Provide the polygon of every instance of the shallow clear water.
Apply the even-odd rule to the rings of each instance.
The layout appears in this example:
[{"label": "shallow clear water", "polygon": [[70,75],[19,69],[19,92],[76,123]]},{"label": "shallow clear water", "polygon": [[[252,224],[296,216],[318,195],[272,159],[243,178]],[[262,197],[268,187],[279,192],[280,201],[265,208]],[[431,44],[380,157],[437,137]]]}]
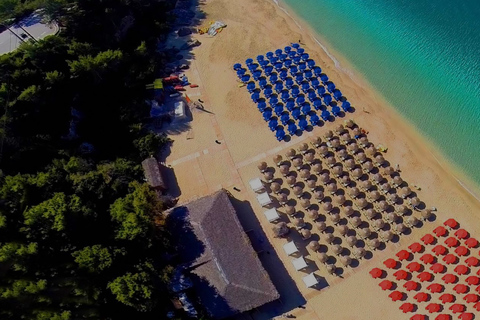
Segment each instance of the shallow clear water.
[{"label": "shallow clear water", "polygon": [[429,0],[283,0],[289,7],[349,60],[391,104],[422,131],[441,151],[480,186],[480,140],[480,1],[470,0]]}]

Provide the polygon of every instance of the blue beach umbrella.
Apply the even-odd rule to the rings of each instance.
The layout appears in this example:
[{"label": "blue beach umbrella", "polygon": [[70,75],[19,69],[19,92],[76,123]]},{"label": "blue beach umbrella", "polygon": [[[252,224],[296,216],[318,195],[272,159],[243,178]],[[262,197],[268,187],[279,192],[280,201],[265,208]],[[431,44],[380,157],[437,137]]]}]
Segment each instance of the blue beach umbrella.
[{"label": "blue beach umbrella", "polygon": [[263,114],[263,118],[265,121],[269,121],[272,117],[272,111],[268,109],[264,111]]},{"label": "blue beach umbrella", "polygon": [[250,80],[250,76],[245,74],[245,75],[242,76],[241,79],[242,82],[246,83]]},{"label": "blue beach umbrella", "polygon": [[303,62],[298,65],[300,71],[302,71],[302,72],[306,70],[306,64]]},{"label": "blue beach umbrella", "polygon": [[278,79],[278,77],[276,73],[273,73],[271,74],[269,79],[271,83],[275,83]]},{"label": "blue beach umbrella", "polygon": [[315,65],[315,61],[311,59],[309,59],[308,61],[307,59],[307,64],[309,68],[313,68]]},{"label": "blue beach umbrella", "polygon": [[240,77],[240,79],[244,76],[246,71],[243,69],[239,69],[238,71],[237,69],[237,75],[239,79]]},{"label": "blue beach umbrella", "polygon": [[264,91],[265,96],[268,98],[273,94],[273,93],[272,89],[268,88],[267,87]]},{"label": "blue beach umbrella", "polygon": [[295,48],[296,49],[300,48],[300,45],[297,43],[292,43],[291,47]]},{"label": "blue beach umbrella", "polygon": [[312,126],[314,126],[318,125],[319,121],[320,121],[319,117],[315,114],[314,114],[310,116],[310,122]]},{"label": "blue beach umbrella", "polygon": [[335,89],[335,84],[332,82],[328,82],[327,84],[327,88],[329,92],[333,92]]},{"label": "blue beach umbrella", "polygon": [[285,53],[289,53],[290,52],[292,48],[290,46],[286,46],[285,48],[284,46],[284,51]]},{"label": "blue beach umbrella", "polygon": [[247,61],[245,61],[247,65],[247,66],[253,63],[253,59],[249,58],[247,59],[245,60]]},{"label": "blue beach umbrella", "polygon": [[277,63],[278,61],[278,57],[272,56],[274,57],[269,58],[269,61],[273,64]]},{"label": "blue beach umbrella", "polygon": [[288,126],[288,131],[290,135],[292,135],[296,134],[297,130],[298,130],[296,125],[294,123],[290,123]]},{"label": "blue beach umbrella", "polygon": [[283,93],[282,91],[281,98],[284,103],[285,102],[290,98],[290,97],[289,93],[284,91]]},{"label": "blue beach umbrella", "polygon": [[279,75],[280,79],[285,80],[288,76],[287,70],[283,69],[284,70],[281,70]]},{"label": "blue beach umbrella", "polygon": [[288,60],[288,59],[284,61],[284,66],[288,68],[291,66],[292,66],[292,60]]},{"label": "blue beach umbrella", "polygon": [[293,75],[297,73],[298,72],[298,68],[295,66],[291,66],[289,69],[290,73]]},{"label": "blue beach umbrella", "polygon": [[250,64],[247,66],[249,70],[253,72],[255,70],[258,68],[258,64],[254,63],[251,63],[253,64]]},{"label": "blue beach umbrella", "polygon": [[268,66],[263,70],[265,70],[265,74],[268,76],[269,75],[273,72],[273,66]]},{"label": "blue beach umbrella", "polygon": [[289,57],[292,58],[296,57],[297,55],[295,51],[290,51],[288,54]]},{"label": "blue beach umbrella", "polygon": [[257,58],[258,63],[259,62],[264,60],[264,56],[262,55],[258,55]]},{"label": "blue beach umbrella", "polygon": [[308,96],[309,100],[313,101],[314,100],[315,100],[317,96],[314,90],[310,89],[308,92]]},{"label": "blue beach umbrella", "polygon": [[328,76],[325,74],[321,74],[320,76],[320,80],[324,83],[326,83],[328,80]]},{"label": "blue beach umbrella", "polygon": [[275,86],[275,90],[278,92],[282,91],[283,89],[283,83],[276,82]]},{"label": "blue beach umbrella", "polygon": [[328,94],[324,94],[322,97],[325,104],[325,105],[329,105],[332,101],[332,97]]},{"label": "blue beach umbrella", "polygon": [[285,81],[285,84],[288,89],[290,89],[294,84],[293,80],[291,78],[287,78]]},{"label": "blue beach umbrella", "polygon": [[301,104],[305,103],[305,99],[304,96],[298,96],[296,100],[296,103],[299,105],[303,105]]},{"label": "blue beach umbrella", "polygon": [[278,56],[282,54],[282,50],[280,49],[276,49],[275,52],[276,55]]},{"label": "blue beach umbrella", "polygon": [[278,102],[275,106],[274,111],[277,116],[280,116],[284,110],[283,105],[279,103]]},{"label": "blue beach umbrella", "polygon": [[285,125],[289,122],[290,118],[290,116],[288,112],[283,112],[280,117],[280,120],[283,125]]},{"label": "blue beach umbrella", "polygon": [[237,63],[233,65],[233,68],[235,71],[241,69],[241,64],[239,63]]},{"label": "blue beach umbrella", "polygon": [[264,101],[260,101],[259,103],[258,101],[257,107],[259,111],[263,113],[267,107],[266,103]]},{"label": "blue beach umbrella", "polygon": [[303,61],[307,61],[309,59],[309,55],[307,53],[303,53],[301,56],[301,58]]},{"label": "blue beach umbrella", "polygon": [[255,87],[255,83],[253,82],[249,82],[247,85],[247,91],[248,89],[249,93],[252,93],[254,91]]},{"label": "blue beach umbrella", "polygon": [[301,113],[301,112],[300,108],[296,107],[298,108],[294,108],[291,113],[292,117],[296,120],[300,117]]},{"label": "blue beach umbrella", "polygon": [[257,102],[258,102],[258,101],[260,98],[260,96],[258,92],[253,92],[251,96],[252,101]]},{"label": "blue beach umbrella", "polygon": [[256,80],[258,80],[262,74],[263,73],[259,70],[257,70],[253,72],[253,78]]},{"label": "blue beach umbrella", "polygon": [[288,111],[292,111],[294,109],[295,105],[295,103],[293,99],[289,99],[286,103],[286,107]]},{"label": "blue beach umbrella", "polygon": [[333,94],[335,99],[338,100],[342,97],[342,94],[340,90],[336,89],[337,90],[334,90]]},{"label": "blue beach umbrella", "polygon": [[267,52],[265,56],[269,59],[270,58],[274,56],[273,52]]},{"label": "blue beach umbrella", "polygon": [[306,103],[305,102],[302,106],[301,110],[303,114],[307,115],[311,110],[311,108],[310,104]]},{"label": "blue beach umbrella", "polygon": [[306,51],[304,49],[299,47],[297,50],[297,53],[302,54]]},{"label": "blue beach umbrella", "polygon": [[335,106],[332,107],[332,114],[337,117],[339,116],[341,111],[340,107],[339,107],[335,105]]},{"label": "blue beach umbrella", "polygon": [[320,83],[318,79],[315,78],[311,80],[311,83],[312,87],[316,88],[319,87]]},{"label": "blue beach umbrella", "polygon": [[301,62],[301,58],[298,56],[294,56],[296,57],[292,57],[294,58],[292,59],[295,64],[297,65]]},{"label": "blue beach umbrella", "polygon": [[321,108],[322,104],[321,100],[319,98],[315,98],[312,103],[313,103],[314,108],[317,110],[319,110]]},{"label": "blue beach umbrella", "polygon": [[330,117],[330,113],[326,110],[324,110],[321,115],[322,120],[324,121],[328,121],[328,120]]},{"label": "blue beach umbrella", "polygon": [[267,82],[265,78],[259,80],[259,85],[261,89],[264,89],[267,84]]},{"label": "blue beach umbrella", "polygon": [[309,90],[310,88],[310,87],[309,83],[304,81],[303,83],[302,81],[302,90],[305,92]]},{"label": "blue beach umbrella", "polygon": [[346,112],[350,111],[351,107],[351,105],[348,101],[344,101],[342,104],[342,109]]},{"label": "blue beach umbrella", "polygon": [[297,75],[295,79],[296,83],[299,84],[304,80],[303,76],[301,75]]},{"label": "blue beach umbrella", "polygon": [[274,106],[278,103],[278,99],[277,96],[273,95],[274,96],[271,96],[269,100],[269,104],[273,107]]},{"label": "blue beach umbrella", "polygon": [[308,78],[312,78],[313,74],[311,70],[306,70],[304,73],[305,77]]},{"label": "blue beach umbrella", "polygon": [[280,141],[284,140],[284,139],[286,135],[284,130],[282,129],[277,129],[276,133],[275,135],[277,140]]},{"label": "blue beach umbrella", "polygon": [[279,56],[279,60],[283,62],[284,61],[286,60],[288,56],[286,54],[282,54]]},{"label": "blue beach umbrella", "polygon": [[280,62],[276,62],[274,66],[277,71],[281,69],[283,66],[284,65]]},{"label": "blue beach umbrella", "polygon": [[291,91],[291,95],[295,98],[300,94],[300,90],[299,89],[297,86],[293,86]]},{"label": "blue beach umbrella", "polygon": [[298,125],[300,129],[300,130],[305,131],[307,129],[308,125],[308,123],[306,119],[302,118],[299,122]]},{"label": "blue beach umbrella", "polygon": [[265,67],[269,65],[269,62],[267,60],[263,60],[259,62],[260,66],[265,69]]},{"label": "blue beach umbrella", "polygon": [[321,96],[326,93],[326,89],[322,86],[319,86],[317,89],[317,93]]},{"label": "blue beach umbrella", "polygon": [[268,124],[269,127],[271,131],[275,131],[278,126],[278,121],[275,119],[271,119]]},{"label": "blue beach umbrella", "polygon": [[317,77],[321,75],[322,71],[322,70],[321,68],[317,66],[317,68],[316,66],[313,70],[314,73]]}]

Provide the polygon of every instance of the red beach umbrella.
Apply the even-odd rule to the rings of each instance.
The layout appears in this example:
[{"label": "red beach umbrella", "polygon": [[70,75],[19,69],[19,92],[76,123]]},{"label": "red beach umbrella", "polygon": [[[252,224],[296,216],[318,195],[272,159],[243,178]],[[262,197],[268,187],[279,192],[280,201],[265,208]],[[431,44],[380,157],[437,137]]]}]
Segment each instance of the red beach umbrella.
[{"label": "red beach umbrella", "polygon": [[412,253],[416,253],[422,251],[424,249],[422,245],[420,243],[416,242],[412,244],[408,247]]},{"label": "red beach umbrella", "polygon": [[468,266],[473,267],[478,265],[479,263],[479,259],[475,257],[474,258],[473,256],[468,258],[465,260],[465,264],[466,262]]},{"label": "red beach umbrella", "polygon": [[454,313],[464,312],[465,310],[465,306],[461,304],[454,304],[450,306],[449,310],[450,310]]},{"label": "red beach umbrella", "polygon": [[433,313],[440,312],[441,308],[441,305],[436,303],[431,303],[427,305],[425,309],[428,311],[430,312],[428,313]]},{"label": "red beach umbrella", "polygon": [[454,301],[455,299],[455,298],[452,294],[446,293],[442,295],[438,298],[442,301],[442,303],[446,304],[444,303],[450,303]]},{"label": "red beach umbrella", "polygon": [[387,280],[383,280],[383,281],[379,283],[379,285],[382,289],[382,290],[386,291],[384,290],[389,290],[393,287],[393,283],[391,281]]},{"label": "red beach umbrella", "polygon": [[447,256],[446,254],[442,260],[447,264],[450,264],[458,262],[457,261],[457,257],[455,255],[451,254],[447,254]]},{"label": "red beach umbrella", "polygon": [[420,279],[420,282],[429,281],[432,279],[432,274],[428,272],[420,272],[422,273],[418,274],[417,278]]},{"label": "red beach umbrella", "polygon": [[464,296],[463,300],[464,300],[468,303],[474,303],[479,301],[479,296],[475,294],[471,293],[472,294],[468,294]]},{"label": "red beach umbrella", "polygon": [[426,264],[431,264],[435,261],[435,257],[433,255],[429,254],[425,254],[419,259]]},{"label": "red beach umbrella", "polygon": [[478,244],[478,240],[474,238],[470,238],[465,241],[465,245],[469,248],[473,248],[477,246]]},{"label": "red beach umbrella", "polygon": [[458,294],[460,294],[468,292],[469,288],[466,285],[462,284],[456,284],[458,285],[454,286],[453,290]]},{"label": "red beach umbrella", "polygon": [[449,237],[445,240],[445,244],[449,247],[454,247],[458,245],[459,244],[458,240],[454,237]]},{"label": "red beach umbrella", "polygon": [[435,273],[439,273],[443,272],[445,268],[444,265],[443,265],[439,263],[437,263],[433,264],[430,268],[430,270],[431,270]]},{"label": "red beach umbrella", "polygon": [[403,313],[405,313],[412,312],[414,308],[414,305],[410,303],[403,303],[400,307],[399,309],[403,311]]},{"label": "red beach umbrella", "polygon": [[470,285],[478,285],[480,282],[480,278],[476,276],[470,276],[466,278],[466,282]]},{"label": "red beach umbrella", "polygon": [[477,302],[473,307],[478,311],[480,311],[480,302]]},{"label": "red beach umbrella", "polygon": [[426,320],[426,316],[424,315],[418,314],[416,314],[409,319],[411,320]]},{"label": "red beach umbrella", "polygon": [[381,277],[383,274],[383,270],[382,270],[378,268],[374,268],[369,272],[371,276],[375,279]]},{"label": "red beach umbrella", "polygon": [[479,286],[474,290],[477,291],[480,295],[480,286]]},{"label": "red beach umbrella", "polygon": [[455,236],[460,239],[465,239],[469,237],[469,233],[464,229],[459,229],[455,232]]},{"label": "red beach umbrella", "polygon": [[468,254],[469,250],[464,246],[460,246],[455,249],[455,253],[459,256],[464,256]]},{"label": "red beach umbrella", "polygon": [[403,250],[399,251],[396,255],[399,259],[400,261],[409,259],[410,255],[410,253],[409,252],[405,250]]},{"label": "red beach umbrella", "polygon": [[454,283],[458,280],[457,276],[456,276],[452,274],[447,274],[443,276],[442,279],[445,283],[449,284],[450,283]]},{"label": "red beach umbrella", "polygon": [[411,281],[407,281],[403,286],[408,291],[416,290],[417,289],[419,284],[417,282],[410,280]]},{"label": "red beach umbrella", "polygon": [[417,271],[421,270],[421,264],[420,264],[417,262],[413,262],[409,263],[406,267],[410,272],[419,272]]},{"label": "red beach umbrella", "polygon": [[451,316],[447,314],[442,314],[438,315],[435,319],[436,320],[451,320]]},{"label": "red beach umbrella", "polygon": [[424,235],[421,239],[421,241],[426,245],[428,245],[434,243],[435,239],[436,239],[433,235],[429,234]]},{"label": "red beach umbrella", "polygon": [[382,263],[388,268],[391,269],[396,268],[397,264],[397,261],[391,258],[390,258],[386,260]]},{"label": "red beach umbrella", "polygon": [[392,300],[393,301],[397,301],[402,299],[403,297],[403,293],[398,291],[393,291],[393,292],[389,294],[389,296]]},{"label": "red beach umbrella", "polygon": [[469,268],[467,266],[463,265],[460,265],[456,266],[454,270],[457,274],[462,275],[467,274],[469,272]]},{"label": "red beach umbrella", "polygon": [[443,291],[443,285],[435,283],[430,285],[426,288],[431,291],[430,292],[434,293],[438,293],[442,291]]},{"label": "red beach umbrella", "polygon": [[393,274],[396,278],[398,280],[404,280],[408,277],[408,273],[404,270],[399,270],[397,271]]},{"label": "red beach umbrella", "polygon": [[448,234],[447,230],[442,226],[439,226],[433,230],[433,232],[437,237],[444,236]]},{"label": "red beach umbrella", "polygon": [[460,320],[472,320],[474,316],[473,313],[463,312],[465,313],[462,313],[459,317]]},{"label": "red beach umbrella", "polygon": [[421,292],[417,293],[414,297],[414,299],[418,302],[424,302],[429,300],[429,294],[424,292]]},{"label": "red beach umbrella", "polygon": [[437,256],[439,255],[443,255],[447,253],[447,249],[444,246],[440,245],[436,245],[432,250]]},{"label": "red beach umbrella", "polygon": [[454,229],[458,226],[458,222],[454,219],[451,218],[451,219],[446,220],[444,223],[444,225],[450,228]]}]

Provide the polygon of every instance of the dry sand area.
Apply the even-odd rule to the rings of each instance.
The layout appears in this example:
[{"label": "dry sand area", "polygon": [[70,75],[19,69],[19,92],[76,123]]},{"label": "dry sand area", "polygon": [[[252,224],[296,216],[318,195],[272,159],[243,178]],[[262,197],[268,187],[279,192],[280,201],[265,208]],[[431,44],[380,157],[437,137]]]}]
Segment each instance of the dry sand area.
[{"label": "dry sand area", "polygon": [[[357,74],[351,76],[336,68],[333,62],[313,39],[306,28],[301,28],[272,2],[267,0],[208,0],[200,4],[200,8],[206,15],[205,25],[212,20],[221,20],[229,26],[215,37],[195,35],[203,44],[194,49],[190,69],[186,73],[191,82],[199,85],[199,89],[188,89],[187,93],[194,99],[201,98],[207,112],[195,110],[188,131],[179,132],[171,136],[174,142],[165,162],[172,167],[172,190],[176,190],[182,204],[222,188],[228,189],[239,201],[236,205],[240,218],[256,242],[266,251],[272,250],[271,254],[261,253],[261,259],[282,296],[281,302],[258,309],[243,319],[270,319],[284,312],[294,315],[298,319],[370,320],[375,319],[410,319],[398,309],[401,303],[393,303],[378,286],[378,281],[371,279],[368,271],[396,253],[450,217],[454,217],[475,237],[480,238],[480,225],[478,221],[480,202],[464,189],[453,175],[453,170],[435,153],[430,145],[407,123]],[[286,150],[334,128],[340,121],[327,124],[288,142],[278,142],[263,120],[245,88],[239,88],[233,64],[285,46],[302,39],[304,48],[348,99],[357,110],[346,118],[353,118],[358,125],[369,131],[368,138],[374,143],[389,146],[385,158],[392,164],[400,164],[402,178],[410,184],[421,186],[418,197],[430,207],[434,206],[438,209],[436,221],[427,223],[421,230],[416,229],[409,236],[402,236],[399,242],[388,244],[385,250],[376,251],[372,259],[362,261],[358,267],[346,270],[342,278],[328,276],[322,266],[315,262],[315,257],[306,256],[329,285],[320,290],[306,288],[301,279],[306,273],[293,270],[291,259],[284,253],[282,247],[286,239],[273,239],[271,227],[248,184],[249,180],[260,175],[256,165],[262,160],[271,164],[273,154],[285,154]],[[344,67],[349,67],[338,54],[334,54]],[[303,303],[305,308],[296,308]]]}]

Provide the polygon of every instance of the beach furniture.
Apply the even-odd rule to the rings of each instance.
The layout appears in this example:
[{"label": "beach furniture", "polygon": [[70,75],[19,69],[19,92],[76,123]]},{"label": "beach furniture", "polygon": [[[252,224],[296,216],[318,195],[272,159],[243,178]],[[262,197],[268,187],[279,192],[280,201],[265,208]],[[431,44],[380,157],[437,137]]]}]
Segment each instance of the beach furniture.
[{"label": "beach furniture", "polygon": [[321,115],[322,120],[327,121],[328,121],[330,117],[330,113],[326,110],[324,110]]},{"label": "beach furniture", "polygon": [[267,107],[266,103],[263,101],[261,101],[257,103],[257,107],[259,111],[263,113]]},{"label": "beach furniture", "polygon": [[263,118],[265,121],[269,121],[272,117],[272,111],[268,109],[264,111],[263,114]]},{"label": "beach furniture", "polygon": [[287,255],[289,255],[289,256],[299,252],[299,251],[294,242],[293,241],[289,241],[291,242],[286,243],[283,247],[284,250]]},{"label": "beach furniture", "polygon": [[410,303],[406,302],[408,303],[404,303],[398,308],[404,313],[408,313],[413,311],[414,309],[414,305]]},{"label": "beach furniture", "polygon": [[332,109],[332,114],[336,117],[340,116],[341,111],[340,107],[336,106],[333,106]]},{"label": "beach furniture", "polygon": [[262,207],[266,206],[272,203],[272,201],[270,197],[267,192],[265,192],[258,195],[257,196],[257,200]]},{"label": "beach furniture", "polygon": [[233,69],[236,71],[242,68],[241,64],[239,63],[237,63],[233,65]]},{"label": "beach furniture", "polygon": [[269,127],[272,132],[275,131],[276,131],[276,130],[278,126],[278,121],[276,119],[272,119],[271,121],[270,119],[268,126],[269,124]]},{"label": "beach furniture", "polygon": [[306,276],[303,277],[302,280],[306,286],[308,288],[312,287],[318,284],[318,281],[314,273],[311,273]]},{"label": "beach furniture", "polygon": [[382,277],[383,273],[383,270],[378,268],[374,268],[370,271],[369,272],[370,274],[374,279]]},{"label": "beach furniture", "polygon": [[257,177],[249,181],[249,184],[252,190],[255,192],[263,191],[264,190],[264,186],[260,178]]},{"label": "beach furniture", "polygon": [[291,113],[291,114],[293,118],[293,119],[298,120],[301,114],[300,108],[296,107],[298,108],[294,108]]},{"label": "beach furniture", "polygon": [[278,213],[275,208],[272,208],[264,212],[265,217],[266,217],[269,222],[275,222],[279,220],[280,218],[279,214]]},{"label": "beach furniture", "polygon": [[386,291],[384,290],[389,290],[393,287],[393,283],[391,281],[387,280],[384,280],[380,282],[379,285],[382,289],[382,290]]},{"label": "beach furniture", "polygon": [[414,299],[418,302],[424,302],[429,300],[429,295],[428,293],[421,292],[417,293],[414,297]]},{"label": "beach furniture", "polygon": [[292,263],[296,271],[299,271],[308,267],[308,265],[303,256],[300,257],[293,260],[292,259]]},{"label": "beach furniture", "polygon": [[392,301],[396,302],[394,301],[402,300],[404,295],[402,292],[398,291],[393,291],[393,292],[389,294],[389,296],[392,300]]}]

